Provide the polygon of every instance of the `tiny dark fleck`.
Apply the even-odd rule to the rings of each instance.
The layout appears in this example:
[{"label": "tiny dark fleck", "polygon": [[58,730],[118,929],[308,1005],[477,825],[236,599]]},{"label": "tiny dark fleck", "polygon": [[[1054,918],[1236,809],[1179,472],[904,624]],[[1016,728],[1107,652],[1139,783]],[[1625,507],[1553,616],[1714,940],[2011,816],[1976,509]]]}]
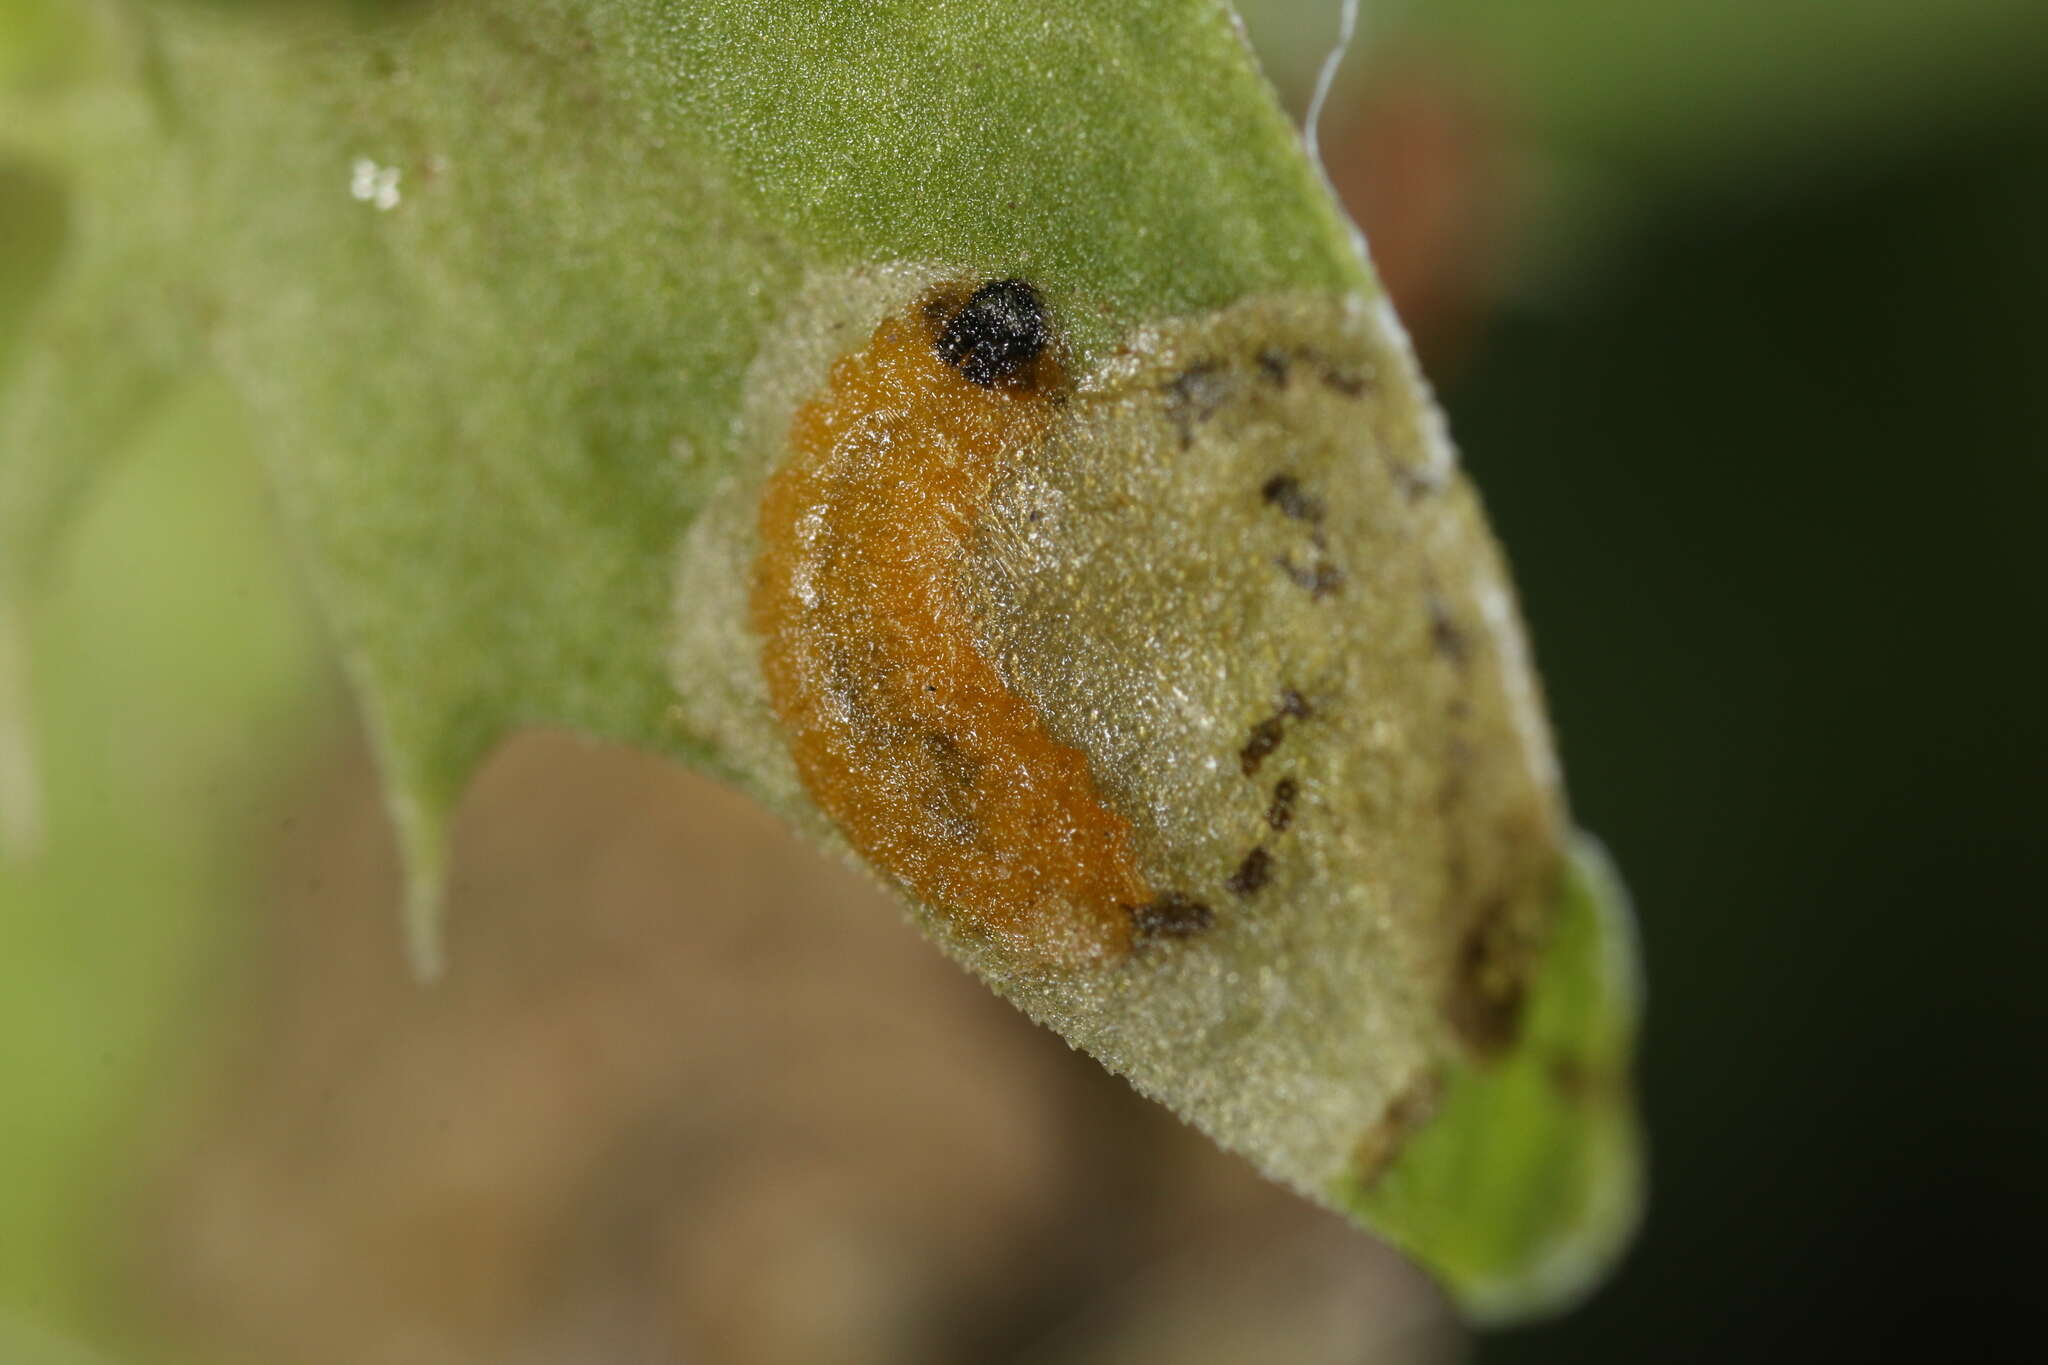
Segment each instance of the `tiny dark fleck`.
[{"label": "tiny dark fleck", "polygon": [[1279,556],[1273,561],[1295,585],[1308,592],[1313,600],[1321,600],[1335,594],[1342,586],[1344,579],[1343,572],[1327,561],[1318,561],[1311,568],[1299,566],[1286,556]]},{"label": "tiny dark fleck", "polygon": [[1213,922],[1213,913],[1208,906],[1181,892],[1166,892],[1145,905],[1133,907],[1131,911],[1134,930],[1143,938],[1165,937],[1180,938],[1189,937],[1208,928]]},{"label": "tiny dark fleck", "polygon": [[1262,846],[1255,846],[1245,857],[1236,871],[1225,883],[1226,889],[1241,897],[1249,896],[1265,886],[1270,879],[1272,858]]},{"label": "tiny dark fleck", "polygon": [[1191,443],[1194,426],[1212,416],[1228,398],[1228,383],[1214,362],[1203,362],[1191,366],[1164,386],[1169,416],[1180,431],[1183,448]]},{"label": "tiny dark fleck", "polygon": [[1469,642],[1441,601],[1432,595],[1429,604],[1432,643],[1436,651],[1454,664],[1461,666],[1467,662],[1469,655]]},{"label": "tiny dark fleck", "polygon": [[1380,1119],[1368,1129],[1354,1151],[1353,1162],[1359,1177],[1369,1186],[1383,1175],[1408,1138],[1436,1112],[1443,1084],[1436,1074],[1424,1074],[1393,1099]]},{"label": "tiny dark fleck", "polygon": [[1360,397],[1368,390],[1369,382],[1365,376],[1356,372],[1341,369],[1325,360],[1319,367],[1319,378],[1329,388],[1347,397]]},{"label": "tiny dark fleck", "polygon": [[1484,1055],[1496,1055],[1512,1044],[1519,1033],[1526,990],[1526,948],[1505,898],[1496,896],[1483,906],[1460,944],[1454,966],[1445,1016],[1471,1049]]},{"label": "tiny dark fleck", "polygon": [[1267,349],[1260,352],[1257,358],[1257,363],[1262,375],[1276,386],[1285,387],[1289,373],[1289,357],[1285,352],[1275,349]]},{"label": "tiny dark fleck", "polygon": [[1324,517],[1324,507],[1320,500],[1304,491],[1298,479],[1291,475],[1281,474],[1268,479],[1260,490],[1263,499],[1291,518],[1309,522],[1318,522]]},{"label": "tiny dark fleck", "polygon": [[1308,718],[1312,713],[1312,707],[1306,698],[1297,689],[1289,688],[1282,691],[1280,715],[1300,719]]},{"label": "tiny dark fleck", "polygon": [[1278,746],[1283,736],[1283,721],[1278,715],[1261,721],[1255,725],[1240,752],[1241,770],[1247,777],[1255,774],[1261,764]]},{"label": "tiny dark fleck", "polygon": [[1296,780],[1292,778],[1283,778],[1275,785],[1273,798],[1266,814],[1266,821],[1270,828],[1277,832],[1286,830],[1292,822],[1299,789]]},{"label": "tiny dark fleck", "polygon": [[1600,1087],[1597,1077],[1582,1058],[1568,1053],[1557,1053],[1547,1060],[1546,1071],[1552,1086],[1567,1102],[1582,1103],[1597,1095]]},{"label": "tiny dark fleck", "polygon": [[935,344],[941,358],[978,386],[991,387],[1016,378],[1052,341],[1050,313],[1036,289],[1024,280],[1012,278],[989,282],[976,289],[963,306],[946,323]]}]

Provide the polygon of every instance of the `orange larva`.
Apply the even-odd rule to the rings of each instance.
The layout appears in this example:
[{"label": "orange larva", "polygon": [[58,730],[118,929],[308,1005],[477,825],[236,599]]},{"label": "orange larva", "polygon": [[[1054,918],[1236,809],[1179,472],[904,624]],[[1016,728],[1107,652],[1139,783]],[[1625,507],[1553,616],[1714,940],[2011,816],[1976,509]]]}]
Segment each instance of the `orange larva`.
[{"label": "orange larva", "polygon": [[1207,913],[1183,898],[1155,898],[1135,860],[1130,822],[1105,806],[1084,753],[1053,736],[1035,705],[1007,684],[981,643],[964,571],[979,519],[1001,472],[1044,440],[1066,388],[1043,302],[1025,282],[1002,280],[974,290],[942,289],[879,324],[865,348],[836,361],[824,391],[795,412],[787,458],[762,495],[751,621],[761,639],[769,701],[785,729],[802,783],[859,854],[971,937],[1005,946],[1023,961],[1077,965],[1121,956],[1138,933],[1187,932]]}]

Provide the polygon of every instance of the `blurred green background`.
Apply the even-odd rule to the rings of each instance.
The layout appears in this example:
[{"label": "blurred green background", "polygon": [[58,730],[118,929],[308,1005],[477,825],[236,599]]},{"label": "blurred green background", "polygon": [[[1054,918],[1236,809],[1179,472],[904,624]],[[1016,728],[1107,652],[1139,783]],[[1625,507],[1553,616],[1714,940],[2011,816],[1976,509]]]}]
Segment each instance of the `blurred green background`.
[{"label": "blurred green background", "polygon": [[[46,786],[39,851],[0,856],[0,1359],[58,1360],[61,1340],[137,1361],[801,1361],[2038,1359],[2038,1231],[2048,1218],[2043,817],[2048,816],[2040,514],[2048,495],[2048,10],[2034,0],[1868,0],[1858,3],[1420,0],[1369,5],[1322,137],[1332,178],[1366,226],[1516,567],[1581,821],[1609,842],[1639,902],[1652,996],[1643,1074],[1654,1162],[1650,1221],[1618,1279],[1573,1317],[1473,1344],[1418,1278],[1205,1148],[959,977],[859,888],[730,799],[652,763],[556,737],[521,743],[495,763],[462,816],[450,983],[422,993],[403,980],[391,855],[351,720],[226,391],[201,383],[168,399],[90,510],[37,617],[9,625],[32,666],[25,728],[0,715],[0,784],[31,733]],[[61,204],[41,168],[6,161],[0,128],[0,355],[64,231]],[[1246,8],[1252,38],[1297,113],[1337,23],[1334,4],[1263,0]],[[50,4],[0,2],[0,75],[62,59]]]}]

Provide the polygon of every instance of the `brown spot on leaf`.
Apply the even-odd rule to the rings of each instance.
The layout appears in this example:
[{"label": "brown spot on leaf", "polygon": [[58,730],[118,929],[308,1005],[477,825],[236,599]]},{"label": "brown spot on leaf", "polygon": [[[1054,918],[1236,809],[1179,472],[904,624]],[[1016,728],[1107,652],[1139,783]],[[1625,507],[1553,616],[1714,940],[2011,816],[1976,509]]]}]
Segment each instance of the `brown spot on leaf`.
[{"label": "brown spot on leaf", "polygon": [[1181,892],[1165,892],[1147,903],[1131,908],[1133,930],[1140,938],[1186,938],[1206,930],[1213,922],[1213,913],[1207,905]]},{"label": "brown spot on leaf", "polygon": [[1441,1078],[1433,1072],[1417,1078],[1391,1100],[1381,1117],[1366,1132],[1354,1149],[1352,1161],[1353,1169],[1360,1184],[1368,1186],[1384,1172],[1398,1155],[1409,1135],[1429,1121],[1436,1111],[1442,1091]]},{"label": "brown spot on leaf", "polygon": [[1358,370],[1340,366],[1321,356],[1316,358],[1318,377],[1325,386],[1344,396],[1355,398],[1363,396],[1371,386],[1369,376]]},{"label": "brown spot on leaf", "polygon": [[1266,757],[1276,749],[1284,735],[1283,721],[1278,715],[1258,722],[1253,728],[1239,755],[1243,774],[1248,777],[1254,775]]},{"label": "brown spot on leaf", "polygon": [[1230,382],[1215,362],[1201,362],[1191,366],[1164,386],[1168,417],[1178,428],[1184,448],[1192,442],[1194,427],[1214,415],[1228,399]]},{"label": "brown spot on leaf", "polygon": [[1294,778],[1283,778],[1275,786],[1272,800],[1265,817],[1269,827],[1277,832],[1286,830],[1292,822],[1298,795],[1298,784]]},{"label": "brown spot on leaf", "polygon": [[1286,721],[1306,719],[1313,714],[1313,708],[1305,696],[1294,688],[1287,688],[1281,693],[1279,711],[1255,725],[1240,752],[1241,767],[1246,776],[1253,776],[1266,757],[1274,751],[1284,736]]},{"label": "brown spot on leaf", "polygon": [[1318,561],[1311,567],[1298,566],[1289,557],[1281,556],[1273,561],[1297,586],[1309,592],[1313,599],[1321,600],[1332,595],[1340,589],[1344,580],[1342,572],[1327,561]]},{"label": "brown spot on leaf", "polygon": [[1282,474],[1270,477],[1260,489],[1263,500],[1291,518],[1312,523],[1321,521],[1325,513],[1324,506],[1320,500],[1307,492],[1294,475]]},{"label": "brown spot on leaf", "polygon": [[1438,654],[1457,666],[1462,667],[1469,661],[1470,644],[1463,631],[1453,619],[1444,603],[1432,593],[1429,600],[1429,608],[1432,646]]},{"label": "brown spot on leaf", "polygon": [[1602,1081],[1588,1066],[1582,1058],[1566,1053],[1558,1053],[1547,1060],[1545,1070],[1553,1088],[1566,1100],[1575,1103],[1583,1103],[1597,1096],[1602,1090]]},{"label": "brown spot on leaf", "polygon": [[1519,1035],[1525,1004],[1527,972],[1533,949],[1517,921],[1508,898],[1498,896],[1487,902],[1459,944],[1444,1008],[1445,1017],[1464,1042],[1480,1055],[1497,1055],[1513,1045]]},{"label": "brown spot on leaf", "polygon": [[1255,846],[1245,857],[1234,874],[1224,882],[1226,889],[1241,897],[1249,896],[1264,887],[1271,877],[1272,856],[1261,846]]}]

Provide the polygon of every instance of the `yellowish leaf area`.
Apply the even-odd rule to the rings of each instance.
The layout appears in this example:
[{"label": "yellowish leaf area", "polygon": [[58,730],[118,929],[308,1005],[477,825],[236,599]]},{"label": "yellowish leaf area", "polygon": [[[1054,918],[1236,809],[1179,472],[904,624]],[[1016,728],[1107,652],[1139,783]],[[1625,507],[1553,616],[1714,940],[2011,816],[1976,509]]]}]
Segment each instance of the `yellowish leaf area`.
[{"label": "yellowish leaf area", "polygon": [[[755,362],[745,407],[744,464],[683,541],[675,672],[696,680],[676,719],[771,803],[855,855],[942,945],[1028,1012],[1275,1178],[1362,1221],[1432,1265],[1475,1316],[1530,1315],[1566,1304],[1612,1262],[1634,1218],[1636,1170],[1626,1077],[1634,1017],[1618,984],[1632,964],[1616,890],[1587,891],[1506,570],[1390,313],[1369,299],[1282,294],[1144,328],[1078,358],[1058,327],[1062,304],[1025,281],[900,265],[819,277]],[[719,567],[751,562],[749,584]]]}]

